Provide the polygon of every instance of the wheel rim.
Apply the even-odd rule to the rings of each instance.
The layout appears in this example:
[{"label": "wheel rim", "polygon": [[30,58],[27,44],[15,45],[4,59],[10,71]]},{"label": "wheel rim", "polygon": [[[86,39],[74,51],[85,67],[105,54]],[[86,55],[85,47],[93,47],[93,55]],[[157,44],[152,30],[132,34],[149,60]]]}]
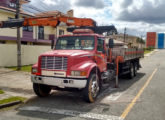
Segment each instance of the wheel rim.
[{"label": "wheel rim", "polygon": [[92,79],[92,83],[91,90],[92,96],[94,99],[97,95],[99,90],[98,77],[96,76],[95,75]]}]

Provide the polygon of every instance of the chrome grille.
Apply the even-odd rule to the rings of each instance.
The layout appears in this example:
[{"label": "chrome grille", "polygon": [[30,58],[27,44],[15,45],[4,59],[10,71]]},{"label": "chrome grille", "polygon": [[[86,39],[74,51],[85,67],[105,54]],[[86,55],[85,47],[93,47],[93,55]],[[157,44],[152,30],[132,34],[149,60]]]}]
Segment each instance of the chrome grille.
[{"label": "chrome grille", "polygon": [[67,57],[63,57],[51,56],[43,56],[41,59],[41,69],[56,70],[67,70],[67,64],[68,58]]}]

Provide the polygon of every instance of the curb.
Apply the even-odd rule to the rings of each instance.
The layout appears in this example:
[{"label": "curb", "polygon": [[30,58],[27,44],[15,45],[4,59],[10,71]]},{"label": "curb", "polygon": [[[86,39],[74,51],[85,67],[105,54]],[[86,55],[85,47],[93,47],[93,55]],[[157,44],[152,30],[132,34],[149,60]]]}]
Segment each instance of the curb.
[{"label": "curb", "polygon": [[157,53],[157,50],[153,50],[153,51],[149,53],[144,55],[144,57],[148,57],[155,53],[156,51]]},{"label": "curb", "polygon": [[32,99],[33,101],[34,97],[31,97],[22,102],[21,100],[21,104],[15,109],[18,109],[26,104],[28,104]]},{"label": "curb", "polygon": [[7,108],[5,107],[9,107],[20,104],[23,102],[19,100],[20,101],[16,101],[4,104],[0,105],[0,109]]}]

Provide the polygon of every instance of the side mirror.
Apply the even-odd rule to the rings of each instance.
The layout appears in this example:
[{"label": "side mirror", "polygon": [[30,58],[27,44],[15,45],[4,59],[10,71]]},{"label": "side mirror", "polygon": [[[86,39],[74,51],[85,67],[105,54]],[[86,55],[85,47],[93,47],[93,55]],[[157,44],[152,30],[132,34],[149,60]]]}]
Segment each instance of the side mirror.
[{"label": "side mirror", "polygon": [[114,46],[114,40],[113,39],[109,39],[109,48],[113,48]]}]

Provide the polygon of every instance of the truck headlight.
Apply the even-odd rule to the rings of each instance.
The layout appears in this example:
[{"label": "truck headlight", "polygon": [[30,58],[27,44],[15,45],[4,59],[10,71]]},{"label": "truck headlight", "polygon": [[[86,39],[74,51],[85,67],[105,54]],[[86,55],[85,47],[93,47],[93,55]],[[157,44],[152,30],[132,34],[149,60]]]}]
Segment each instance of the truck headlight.
[{"label": "truck headlight", "polygon": [[32,68],[32,73],[37,73],[38,72],[37,68]]},{"label": "truck headlight", "polygon": [[71,76],[86,76],[87,74],[87,72],[83,71],[72,71],[71,74]]}]

